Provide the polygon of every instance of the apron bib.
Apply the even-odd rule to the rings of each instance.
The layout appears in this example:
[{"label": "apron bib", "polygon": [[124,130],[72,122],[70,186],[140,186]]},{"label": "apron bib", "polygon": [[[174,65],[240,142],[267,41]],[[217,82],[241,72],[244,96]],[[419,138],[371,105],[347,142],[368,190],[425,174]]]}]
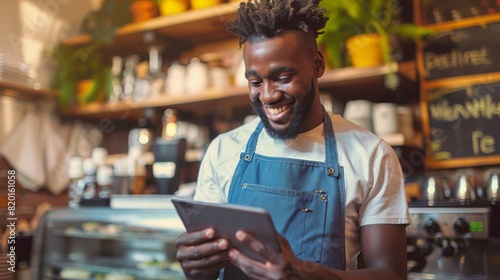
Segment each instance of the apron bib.
[{"label": "apron bib", "polygon": [[[241,153],[239,163],[235,171],[230,187],[228,201],[229,203],[260,207],[266,209],[270,214],[278,232],[288,240],[295,255],[299,259],[321,264],[331,268],[345,270],[346,263],[345,256],[345,197],[343,169],[338,163],[338,158],[335,138],[332,124],[328,114],[325,110],[324,119],[324,125],[326,162],[319,162],[288,158],[267,157],[255,153],[258,138],[263,129],[263,124],[260,122],[248,141],[245,152]],[[235,275],[237,268],[229,266],[225,271],[225,279],[246,279]]]}]

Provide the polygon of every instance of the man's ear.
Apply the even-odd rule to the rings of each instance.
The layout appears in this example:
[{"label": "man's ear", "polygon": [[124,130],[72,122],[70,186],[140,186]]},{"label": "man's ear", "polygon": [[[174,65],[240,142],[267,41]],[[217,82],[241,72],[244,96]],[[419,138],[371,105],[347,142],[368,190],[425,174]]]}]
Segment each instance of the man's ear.
[{"label": "man's ear", "polygon": [[318,78],[322,76],[324,74],[325,70],[325,62],[324,57],[321,51],[320,50],[316,50],[314,57],[315,77]]}]

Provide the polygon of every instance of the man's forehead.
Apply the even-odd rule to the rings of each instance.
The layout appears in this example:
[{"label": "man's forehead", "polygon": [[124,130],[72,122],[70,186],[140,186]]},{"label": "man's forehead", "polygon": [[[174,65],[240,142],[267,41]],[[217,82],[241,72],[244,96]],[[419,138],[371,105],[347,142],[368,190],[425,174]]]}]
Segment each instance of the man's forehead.
[{"label": "man's forehead", "polygon": [[316,51],[316,39],[314,35],[309,32],[305,32],[300,30],[290,30],[290,31],[282,33],[276,36],[270,37],[263,35],[254,35],[248,38],[247,42],[244,44],[243,49],[245,55],[245,50],[250,46],[253,52],[257,48],[265,48],[270,45],[276,44],[281,45],[285,44],[288,49],[293,48],[299,49],[304,52],[310,52],[312,53]]}]

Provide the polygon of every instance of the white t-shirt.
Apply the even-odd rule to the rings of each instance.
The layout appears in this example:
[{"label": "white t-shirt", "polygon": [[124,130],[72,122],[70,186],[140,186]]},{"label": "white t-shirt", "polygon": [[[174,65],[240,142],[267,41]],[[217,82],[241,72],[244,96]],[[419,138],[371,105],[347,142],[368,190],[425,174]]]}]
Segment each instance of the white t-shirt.
[{"label": "white t-shirt", "polygon": [[[352,123],[338,115],[330,114],[336,139],[339,163],[344,169],[346,204],[345,230],[346,266],[347,270],[357,269],[357,258],[360,252],[360,226],[372,224],[410,224],[410,219],[404,189],[404,178],[399,161],[391,146],[372,133]],[[228,195],[232,177],[240,158],[240,153],[244,151],[249,138],[259,122],[258,118],[231,131],[221,134],[212,141],[203,159],[200,168],[194,200],[216,202],[227,202]],[[268,156],[295,158],[313,161],[325,161],[323,123],[317,127],[300,135],[295,139],[284,141],[276,141],[263,130],[257,142],[256,153]]]}]

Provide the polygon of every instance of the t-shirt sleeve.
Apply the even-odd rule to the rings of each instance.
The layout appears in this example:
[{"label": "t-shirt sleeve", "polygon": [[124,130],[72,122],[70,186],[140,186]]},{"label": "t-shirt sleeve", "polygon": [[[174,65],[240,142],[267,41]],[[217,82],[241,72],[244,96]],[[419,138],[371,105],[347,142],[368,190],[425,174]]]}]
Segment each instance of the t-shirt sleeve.
[{"label": "t-shirt sleeve", "polygon": [[223,202],[227,202],[224,195],[217,180],[215,164],[216,160],[217,160],[218,148],[220,144],[220,140],[217,136],[210,144],[201,162],[198,174],[196,190],[195,191],[194,200],[209,202],[214,202],[218,203]]},{"label": "t-shirt sleeve", "polygon": [[360,226],[372,224],[409,224],[410,220],[404,186],[404,175],[398,158],[391,146],[381,140],[380,141],[373,152],[369,163],[371,188],[365,200],[360,207],[359,213],[361,218],[360,222]]}]

